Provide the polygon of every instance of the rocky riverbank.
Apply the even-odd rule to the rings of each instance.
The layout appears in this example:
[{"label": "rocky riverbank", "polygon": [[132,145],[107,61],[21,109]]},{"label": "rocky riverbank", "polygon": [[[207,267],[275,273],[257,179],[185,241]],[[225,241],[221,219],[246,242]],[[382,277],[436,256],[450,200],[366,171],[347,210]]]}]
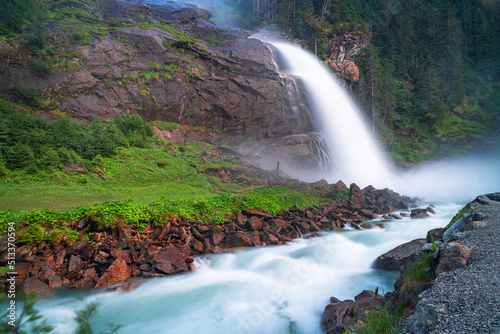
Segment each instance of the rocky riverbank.
[{"label": "rocky riverbank", "polygon": [[497,290],[500,280],[499,251],[498,242],[500,226],[500,193],[481,195],[466,206],[464,210],[455,216],[447,227],[429,231],[425,239],[417,239],[402,245],[379,257],[373,265],[380,269],[400,269],[400,274],[395,284],[395,291],[387,293],[383,298],[375,292],[364,291],[353,300],[341,301],[332,296],[330,304],[326,306],[322,320],[322,328],[329,333],[342,333],[349,328],[364,326],[367,318],[375,307],[383,307],[389,313],[403,313],[403,317],[400,321],[399,333],[423,334],[428,333],[500,333],[500,295]]},{"label": "rocky riverbank", "polygon": [[[157,277],[193,270],[193,257],[201,254],[229,252],[234,248],[273,245],[279,245],[300,237],[313,237],[315,232],[337,230],[350,225],[357,229],[370,228],[362,222],[371,219],[376,215],[400,209],[407,209],[415,204],[411,198],[400,195],[388,189],[379,190],[370,186],[362,190],[357,185],[352,185],[349,190],[341,181],[333,185],[320,181],[310,186],[320,188],[324,196],[333,198],[342,191],[350,193],[349,201],[335,202],[315,208],[304,209],[297,207],[283,211],[274,216],[255,210],[245,210],[231,217],[223,225],[214,225],[201,222],[174,219],[161,226],[156,226],[153,222],[149,222],[144,230],[139,230],[129,227],[110,228],[97,230],[92,220],[88,218],[73,222],[73,228],[80,231],[80,237],[76,243],[67,240],[53,243],[43,242],[26,245],[18,244],[16,254],[17,272],[16,285],[24,292],[38,292],[41,296],[49,294],[51,289],[69,285],[74,288],[99,288],[121,283],[118,289],[123,290],[131,289],[138,285],[137,279]],[[5,265],[8,255],[6,237],[0,243],[0,265]],[[398,219],[395,215],[391,217],[387,215],[385,219]],[[3,289],[7,286],[2,282]]]}]

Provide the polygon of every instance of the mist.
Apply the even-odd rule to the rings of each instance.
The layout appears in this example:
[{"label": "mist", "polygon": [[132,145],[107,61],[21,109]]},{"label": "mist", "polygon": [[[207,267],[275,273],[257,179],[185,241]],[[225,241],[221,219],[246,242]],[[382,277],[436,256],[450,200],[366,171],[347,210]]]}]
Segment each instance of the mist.
[{"label": "mist", "polygon": [[182,3],[195,5],[199,7],[207,10],[211,12],[213,16],[212,16],[211,20],[216,22],[218,24],[232,28],[240,28],[237,22],[241,15],[241,8],[239,7],[243,0],[177,0]]}]

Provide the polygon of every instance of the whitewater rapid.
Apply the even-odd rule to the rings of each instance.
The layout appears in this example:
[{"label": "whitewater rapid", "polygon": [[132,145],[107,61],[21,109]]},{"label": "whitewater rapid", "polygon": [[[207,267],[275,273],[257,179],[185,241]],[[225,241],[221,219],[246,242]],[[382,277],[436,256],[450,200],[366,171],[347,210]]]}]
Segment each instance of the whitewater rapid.
[{"label": "whitewater rapid", "polygon": [[57,296],[39,301],[37,307],[50,324],[56,325],[56,333],[72,333],[76,325],[73,319],[76,312],[92,301],[100,302],[100,309],[93,323],[98,331],[105,331],[109,322],[122,326],[119,333],[164,333],[181,334],[199,332],[206,334],[237,333],[292,333],[311,334],[322,333],[319,326],[322,313],[331,295],[341,299],[351,299],[363,290],[379,288],[380,293],[392,291],[397,273],[374,270],[371,266],[376,257],[400,244],[425,235],[429,229],[446,225],[452,215],[460,208],[460,204],[449,204],[436,207],[436,215],[424,220],[404,219],[387,223],[383,229],[375,226],[371,229],[321,233],[317,238],[295,240],[286,245],[238,250],[233,254],[222,254],[196,258],[195,263],[197,270],[193,272],[145,281],[135,290],[125,293],[102,289],[97,291],[77,292],[70,290],[63,291]]}]

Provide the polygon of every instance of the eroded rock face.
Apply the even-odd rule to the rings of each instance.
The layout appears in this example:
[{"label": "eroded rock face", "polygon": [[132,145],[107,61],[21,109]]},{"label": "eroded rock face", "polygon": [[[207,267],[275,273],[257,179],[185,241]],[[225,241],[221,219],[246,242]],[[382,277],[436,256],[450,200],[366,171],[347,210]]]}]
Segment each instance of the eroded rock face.
[{"label": "eroded rock face", "polygon": [[350,87],[355,82],[359,80],[359,67],[354,63],[355,58],[363,47],[366,47],[366,43],[360,35],[352,34],[343,34],[345,35],[340,35],[333,39],[328,41],[327,45],[329,58],[326,62],[333,70],[333,71],[338,73],[345,86]]}]

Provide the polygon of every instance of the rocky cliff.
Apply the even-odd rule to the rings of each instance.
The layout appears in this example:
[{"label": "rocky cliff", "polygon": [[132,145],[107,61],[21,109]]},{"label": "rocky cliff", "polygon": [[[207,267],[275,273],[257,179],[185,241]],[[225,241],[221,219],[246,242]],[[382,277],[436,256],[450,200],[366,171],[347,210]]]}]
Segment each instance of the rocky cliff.
[{"label": "rocky cliff", "polygon": [[[59,117],[66,114],[86,122],[96,118],[109,119],[124,113],[139,114],[150,120],[168,121],[208,128],[226,133],[233,138],[233,143],[250,142],[253,147],[244,152],[250,155],[259,153],[275,156],[279,151],[284,161],[313,165],[317,164],[317,136],[307,134],[313,129],[307,111],[307,103],[295,78],[283,78],[278,74],[271,47],[249,37],[247,32],[219,28],[209,20],[210,13],[194,6],[173,2],[163,3],[133,2],[114,0],[101,0],[99,8],[90,2],[49,2],[52,11],[71,10],[73,17],[80,20],[80,25],[57,21],[48,22],[46,32],[49,54],[44,51],[31,51],[21,44],[8,46],[0,59],[0,72],[3,83],[0,87],[0,97],[14,99],[15,86],[20,83],[34,86],[41,92],[45,117]],[[46,66],[50,63],[50,71],[43,71]]]}]

